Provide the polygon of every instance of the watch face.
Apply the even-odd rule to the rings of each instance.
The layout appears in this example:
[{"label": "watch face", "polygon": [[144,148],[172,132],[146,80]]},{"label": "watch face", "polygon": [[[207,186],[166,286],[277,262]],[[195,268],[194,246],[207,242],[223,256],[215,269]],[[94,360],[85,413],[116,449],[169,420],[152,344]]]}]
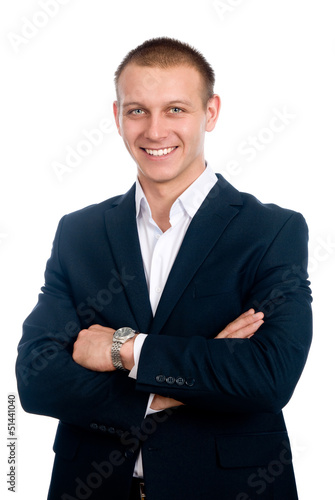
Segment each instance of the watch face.
[{"label": "watch face", "polygon": [[135,331],[132,328],[128,327],[123,327],[119,329],[114,333],[114,339],[117,340],[121,341],[125,341],[131,338],[135,335]]}]

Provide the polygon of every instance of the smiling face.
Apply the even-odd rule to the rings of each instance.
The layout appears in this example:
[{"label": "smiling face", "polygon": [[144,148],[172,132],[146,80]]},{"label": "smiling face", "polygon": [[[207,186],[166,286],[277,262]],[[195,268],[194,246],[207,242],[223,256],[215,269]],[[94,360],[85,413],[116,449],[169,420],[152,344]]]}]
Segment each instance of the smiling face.
[{"label": "smiling face", "polygon": [[202,77],[194,67],[183,65],[166,68],[140,66],[131,62],[121,73],[118,86],[118,101],[114,103],[114,113],[118,130],[123,139],[127,149],[136,163],[138,170],[138,176],[144,190],[158,184],[167,184],[182,192],[202,173],[205,167],[204,150],[205,132],[214,129],[217,120],[220,106],[220,99],[216,95],[205,104]]}]

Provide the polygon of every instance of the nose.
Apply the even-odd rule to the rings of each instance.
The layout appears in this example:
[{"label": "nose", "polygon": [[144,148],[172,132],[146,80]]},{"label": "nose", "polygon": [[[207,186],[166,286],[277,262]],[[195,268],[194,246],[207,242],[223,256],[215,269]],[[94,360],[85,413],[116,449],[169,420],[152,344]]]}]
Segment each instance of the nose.
[{"label": "nose", "polygon": [[157,114],[152,114],[147,121],[147,126],[144,135],[146,139],[153,141],[160,141],[168,136],[168,131],[166,122],[162,116]]}]

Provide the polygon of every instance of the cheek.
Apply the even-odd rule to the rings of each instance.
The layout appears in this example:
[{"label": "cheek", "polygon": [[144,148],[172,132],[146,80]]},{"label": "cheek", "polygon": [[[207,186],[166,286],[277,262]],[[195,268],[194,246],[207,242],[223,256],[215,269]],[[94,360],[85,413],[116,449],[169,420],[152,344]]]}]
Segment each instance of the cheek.
[{"label": "cheek", "polygon": [[131,146],[133,145],[135,140],[138,135],[137,127],[133,125],[135,125],[136,124],[122,122],[120,130],[122,137],[125,143]]},{"label": "cheek", "polygon": [[198,127],[193,129],[191,133],[189,129],[187,132],[184,136],[186,148],[192,151],[194,152],[192,153],[198,154],[203,149],[204,145],[204,136],[203,129]]},{"label": "cheek", "polygon": [[205,133],[205,127],[206,125],[204,120],[200,122],[197,120],[196,122],[183,124],[179,129],[179,133],[186,147],[188,146],[193,149],[201,149],[203,145],[204,141]]}]

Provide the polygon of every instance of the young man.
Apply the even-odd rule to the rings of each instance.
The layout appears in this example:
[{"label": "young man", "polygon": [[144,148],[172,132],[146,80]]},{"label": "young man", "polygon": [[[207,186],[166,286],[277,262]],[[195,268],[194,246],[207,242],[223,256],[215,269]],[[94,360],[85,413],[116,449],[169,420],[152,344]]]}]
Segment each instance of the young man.
[{"label": "young man", "polygon": [[118,130],[137,167],[137,183],[125,194],[63,217],[58,227],[39,302],[25,322],[17,363],[18,385],[24,410],[51,416],[60,420],[54,447],[56,455],[48,500],[99,499],[125,500],[145,497],[149,500],[210,499],[214,500],[297,499],[290,447],[281,410],[289,400],[305,364],[311,340],[311,297],[307,279],[307,228],[302,215],[271,205],[264,205],[250,195],[239,192],[207,166],[204,154],[205,133],[214,129],[220,110],[220,98],[213,92],[214,72],[200,52],[178,41],[164,38],[147,41],[129,53],[116,71],[117,100],[113,107]]}]

